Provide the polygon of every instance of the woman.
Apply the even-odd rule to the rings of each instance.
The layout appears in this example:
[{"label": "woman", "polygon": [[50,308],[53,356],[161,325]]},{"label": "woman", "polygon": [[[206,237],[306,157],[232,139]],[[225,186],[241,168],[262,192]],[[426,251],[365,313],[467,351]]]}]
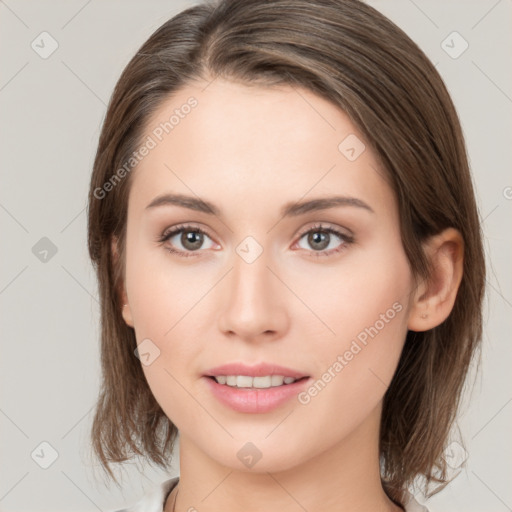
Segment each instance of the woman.
[{"label": "woman", "polygon": [[140,455],[166,469],[179,432],[180,477],[168,480],[129,511],[300,510],[424,510],[408,490],[419,476],[433,495],[449,482],[444,454],[469,366],[481,340],[481,310],[485,272],[480,228],[463,136],[452,101],[434,66],[408,36],[376,10],[356,0],[223,0],[187,9],[161,26],[138,51],[122,74],[111,99],[99,141],[89,194],[89,251],[98,273],[101,300],[103,381],[92,431],[93,448],[109,475],[115,479],[110,465]]}]

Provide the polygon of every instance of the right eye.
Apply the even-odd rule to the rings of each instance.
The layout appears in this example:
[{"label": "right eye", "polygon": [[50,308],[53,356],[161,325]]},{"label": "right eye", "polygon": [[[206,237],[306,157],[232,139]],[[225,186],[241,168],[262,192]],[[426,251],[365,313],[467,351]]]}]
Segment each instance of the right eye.
[{"label": "right eye", "polygon": [[[171,244],[170,246],[165,245],[165,249],[174,254],[184,257],[198,256],[201,254],[196,254],[204,243],[205,236],[211,240],[207,232],[197,226],[187,225],[179,225],[164,232],[159,238],[159,242],[164,243],[170,240]],[[181,244],[181,248],[176,249],[177,244]],[[178,240],[173,241],[174,237]]]}]

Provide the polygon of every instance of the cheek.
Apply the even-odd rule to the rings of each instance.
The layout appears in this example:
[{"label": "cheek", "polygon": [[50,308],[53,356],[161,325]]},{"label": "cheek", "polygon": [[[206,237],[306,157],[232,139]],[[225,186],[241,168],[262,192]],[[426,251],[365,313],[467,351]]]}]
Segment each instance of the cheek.
[{"label": "cheek", "polygon": [[175,325],[186,319],[187,312],[193,312],[193,307],[200,300],[203,287],[193,266],[185,267],[171,261],[172,256],[162,247],[147,247],[142,243],[131,246],[128,243],[126,285],[138,341],[147,338],[154,339],[156,343],[164,343],[166,339],[170,338]]},{"label": "cheek", "polygon": [[405,310],[395,303],[395,309],[388,310],[387,323],[383,320],[373,321],[362,319],[361,328],[355,326],[351,328],[360,332],[355,336],[341,336],[324,349],[318,365],[319,371],[315,381],[304,392],[299,398],[304,407],[302,414],[306,417],[314,417],[318,426],[324,429],[326,439],[343,438],[349,435],[381,402],[391,382],[397,367],[407,330],[404,326]]},{"label": "cheek", "polygon": [[[367,256],[362,255],[350,265],[340,266],[335,273],[335,277],[328,282],[326,275],[317,280],[316,292],[308,295],[310,305],[335,334],[324,328],[323,341],[315,351],[317,374],[317,382],[305,392],[302,402],[307,407],[315,408],[315,414],[326,415],[319,423],[332,424],[333,417],[344,418],[344,426],[348,428],[355,425],[377,406],[390,384],[398,363],[407,331],[407,310],[412,279],[406,256],[399,246]],[[330,300],[325,300],[327,294]]]},{"label": "cheek", "polygon": [[155,398],[171,420],[181,429],[187,417],[186,412],[192,408],[189,395],[191,375],[196,369],[193,364],[202,348],[204,340],[198,340],[201,318],[206,318],[208,305],[207,294],[215,282],[210,270],[198,271],[198,266],[193,264],[188,266],[169,261],[170,257],[163,248],[151,251],[138,247],[134,243],[134,247],[128,247],[126,264],[127,266],[126,283],[133,319],[134,328],[141,355],[142,368],[149,386]]},{"label": "cheek", "polygon": [[405,316],[396,314],[407,309],[412,288],[412,277],[408,261],[399,241],[387,241],[383,238],[368,248],[356,248],[334,263],[328,265],[322,264],[307,267],[301,262],[289,271],[288,280],[294,283],[294,290],[304,301],[319,320],[319,336],[326,341],[331,340],[340,348],[345,344],[359,335],[364,343],[365,329],[375,327],[379,332],[379,338],[395,339],[392,334],[397,330],[402,333]]}]

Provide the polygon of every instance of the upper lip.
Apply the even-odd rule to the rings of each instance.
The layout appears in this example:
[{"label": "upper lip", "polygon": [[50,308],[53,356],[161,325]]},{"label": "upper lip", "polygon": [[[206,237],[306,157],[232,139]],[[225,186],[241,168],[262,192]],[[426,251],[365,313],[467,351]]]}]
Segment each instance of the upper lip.
[{"label": "upper lip", "polygon": [[206,376],[235,375],[251,376],[253,377],[273,375],[279,375],[285,377],[291,377],[297,379],[308,376],[299,371],[278,365],[269,363],[262,363],[251,366],[239,362],[235,362],[215,367],[208,370],[205,374]]}]

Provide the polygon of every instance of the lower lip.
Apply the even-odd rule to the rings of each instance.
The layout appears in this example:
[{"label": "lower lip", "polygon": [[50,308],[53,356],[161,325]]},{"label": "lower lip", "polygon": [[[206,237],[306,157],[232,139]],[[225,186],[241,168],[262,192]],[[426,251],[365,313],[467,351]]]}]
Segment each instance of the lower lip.
[{"label": "lower lip", "polygon": [[306,386],[310,378],[303,379],[290,384],[268,388],[261,389],[251,388],[238,388],[220,384],[210,377],[203,377],[206,379],[211,391],[220,402],[238,412],[247,413],[265,413],[275,409],[289,400],[297,396],[300,391]]}]

